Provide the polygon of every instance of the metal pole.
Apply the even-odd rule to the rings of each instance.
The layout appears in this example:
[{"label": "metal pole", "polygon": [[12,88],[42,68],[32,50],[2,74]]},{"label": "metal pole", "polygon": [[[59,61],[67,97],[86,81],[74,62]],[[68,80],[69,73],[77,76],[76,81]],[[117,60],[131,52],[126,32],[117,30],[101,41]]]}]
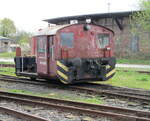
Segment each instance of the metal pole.
[{"label": "metal pole", "polygon": [[22,73],[23,71],[23,56],[22,58]]}]

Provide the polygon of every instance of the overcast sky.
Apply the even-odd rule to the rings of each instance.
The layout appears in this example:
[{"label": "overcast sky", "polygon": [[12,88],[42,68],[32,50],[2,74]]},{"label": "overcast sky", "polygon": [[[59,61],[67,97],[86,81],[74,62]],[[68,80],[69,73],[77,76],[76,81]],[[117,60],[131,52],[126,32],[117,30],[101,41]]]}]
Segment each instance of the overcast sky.
[{"label": "overcast sky", "polygon": [[39,29],[47,26],[47,23],[42,21],[42,20],[52,18],[66,16],[78,15],[96,13],[104,13],[108,12],[108,1],[110,4],[110,12],[127,11],[135,10],[137,9],[137,5],[139,0],[0,0],[0,19],[2,19],[5,17],[9,18],[13,20],[15,24],[18,29],[28,31],[33,32]]}]

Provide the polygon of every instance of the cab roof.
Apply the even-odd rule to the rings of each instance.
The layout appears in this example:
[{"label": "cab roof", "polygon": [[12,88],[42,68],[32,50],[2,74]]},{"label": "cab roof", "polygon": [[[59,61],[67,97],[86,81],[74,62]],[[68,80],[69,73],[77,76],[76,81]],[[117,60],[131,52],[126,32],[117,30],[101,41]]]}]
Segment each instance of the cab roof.
[{"label": "cab roof", "polygon": [[55,35],[57,31],[65,27],[70,26],[69,24],[67,25],[60,25],[48,27],[47,28],[41,29],[34,34],[34,36],[47,35]]},{"label": "cab roof", "polygon": [[[68,24],[66,25],[59,25],[48,27],[44,29],[41,29],[34,34],[34,36],[38,36],[47,35],[56,35],[57,31],[63,28],[74,25],[80,25],[78,24]],[[114,34],[114,32],[110,29],[100,25],[95,25],[98,26],[102,27],[110,31]],[[96,24],[91,24],[94,25]]]}]

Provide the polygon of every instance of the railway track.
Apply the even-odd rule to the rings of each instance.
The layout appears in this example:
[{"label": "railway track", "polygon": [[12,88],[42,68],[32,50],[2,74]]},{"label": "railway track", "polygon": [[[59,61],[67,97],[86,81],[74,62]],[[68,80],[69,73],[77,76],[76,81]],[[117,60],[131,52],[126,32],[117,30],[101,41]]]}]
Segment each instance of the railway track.
[{"label": "railway track", "polygon": [[0,107],[0,111],[1,113],[5,113],[14,117],[20,118],[24,120],[31,121],[48,121],[46,119],[33,115],[23,112],[8,108],[1,106]]},{"label": "railway track", "polygon": [[3,67],[15,67],[15,64],[0,64],[0,68]]},{"label": "railway track", "polygon": [[95,94],[103,96],[107,96],[106,95],[109,97],[116,98],[122,98],[130,100],[130,101],[139,102],[139,101],[144,103],[149,104],[150,102],[150,100],[149,95],[146,95],[142,94],[139,96],[140,95],[137,96],[136,94],[132,93],[116,92],[113,90],[100,90],[94,89],[83,87],[73,87],[77,90],[79,90],[87,92],[91,94]]},{"label": "railway track", "polygon": [[112,118],[118,121],[128,121],[132,120],[141,121],[150,121],[150,112],[137,110],[133,110],[125,108],[121,108],[109,106],[103,105],[91,104],[79,102],[70,101],[57,99],[51,98],[46,98],[34,96],[19,94],[11,93],[0,91],[0,99],[3,100],[12,101],[23,104],[34,105],[40,106],[48,108],[52,108],[63,111],[75,112],[79,114],[85,114],[93,116],[102,116]]},{"label": "railway track", "polygon": [[0,80],[6,81],[9,82],[14,82],[18,83],[16,82],[21,83],[31,84],[40,85],[46,85],[47,81],[42,79],[43,80],[37,79],[39,80],[30,80],[29,78],[23,77],[10,76],[8,75],[0,74]]},{"label": "railway track", "polygon": [[113,86],[109,85],[101,84],[87,84],[68,85],[64,85],[60,84],[50,83],[47,81],[42,80],[32,81],[30,79],[24,78],[20,78],[12,76],[2,75],[0,75],[0,80],[3,81],[19,83],[31,84],[35,85],[44,86],[52,88],[59,87],[57,88],[62,88],[68,90],[73,90],[86,93],[100,95],[106,95],[114,97],[119,97],[127,99],[134,101],[140,101],[144,103],[150,103],[150,91],[148,91],[140,89],[135,89],[120,87]]},{"label": "railway track", "polygon": [[128,94],[136,96],[140,96],[143,97],[141,96],[145,97],[150,98],[150,91],[141,89],[137,89],[124,87],[120,87],[104,84],[97,84],[91,83],[87,84],[83,84],[79,86],[72,86],[80,89],[80,86],[84,88],[82,89],[89,90],[87,89],[91,90],[89,89],[99,91],[101,90],[102,92],[106,92],[105,91],[109,93],[109,91],[117,93],[126,94]]}]

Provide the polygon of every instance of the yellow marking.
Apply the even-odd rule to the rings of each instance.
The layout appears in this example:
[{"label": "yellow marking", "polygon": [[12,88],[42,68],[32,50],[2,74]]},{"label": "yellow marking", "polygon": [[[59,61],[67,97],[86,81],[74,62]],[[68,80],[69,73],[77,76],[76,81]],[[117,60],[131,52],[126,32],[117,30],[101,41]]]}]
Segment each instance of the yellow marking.
[{"label": "yellow marking", "polygon": [[107,64],[106,69],[108,69],[112,66],[108,65]]},{"label": "yellow marking", "polygon": [[66,71],[68,71],[68,68],[63,64],[61,62],[57,61],[57,65],[64,69]]},{"label": "yellow marking", "polygon": [[103,82],[101,80],[97,81],[88,82],[86,83],[97,84],[101,84]]},{"label": "yellow marking", "polygon": [[61,79],[60,80],[63,84],[67,84],[69,83]]},{"label": "yellow marking", "polygon": [[57,72],[60,76],[66,80],[68,80],[68,77],[63,73],[58,70],[57,71]]},{"label": "yellow marking", "polygon": [[115,69],[114,69],[111,71],[107,74],[106,73],[106,77],[108,77],[114,73],[115,73]]}]

